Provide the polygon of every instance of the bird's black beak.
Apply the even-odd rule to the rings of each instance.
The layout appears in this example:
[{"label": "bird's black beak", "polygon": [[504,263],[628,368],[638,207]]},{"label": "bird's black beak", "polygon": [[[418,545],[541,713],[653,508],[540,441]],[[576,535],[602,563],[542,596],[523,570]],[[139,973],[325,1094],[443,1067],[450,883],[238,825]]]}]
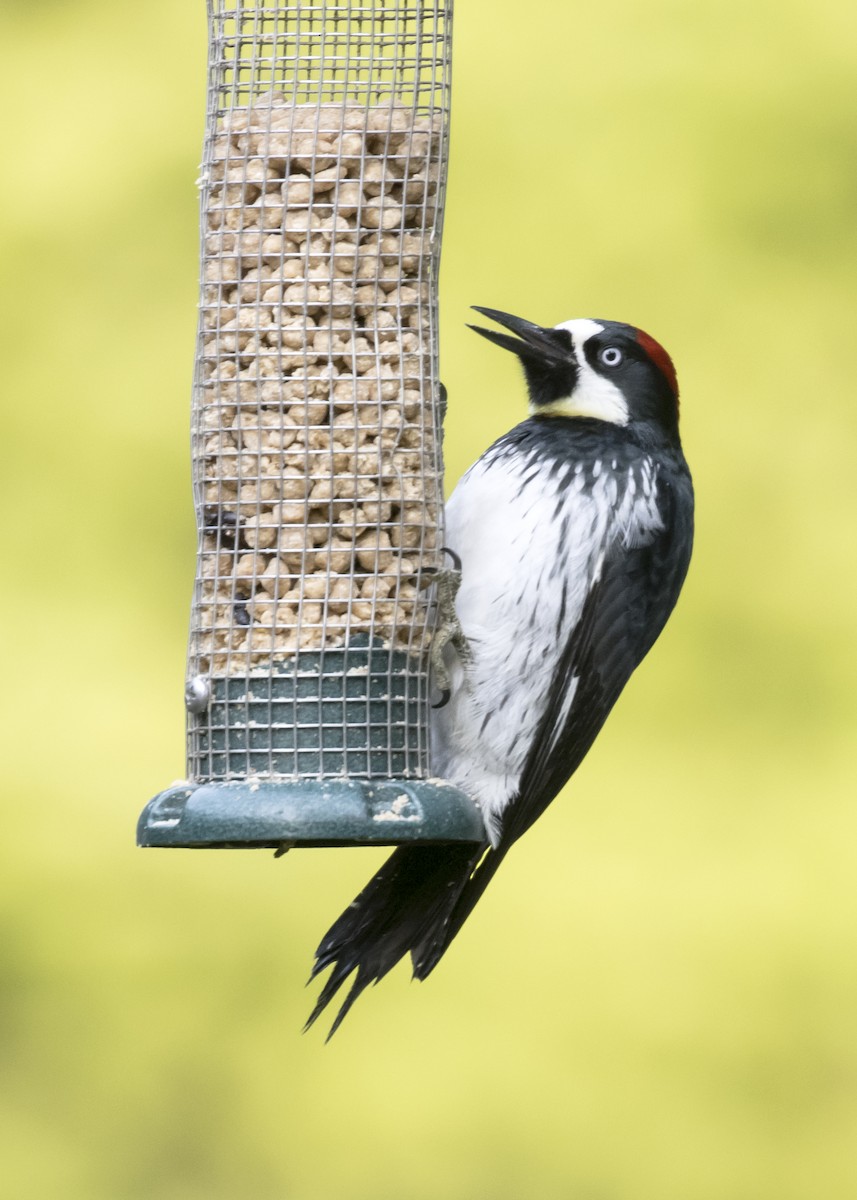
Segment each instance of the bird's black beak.
[{"label": "bird's black beak", "polygon": [[571,349],[571,339],[568,331],[544,327],[504,312],[485,307],[473,306],[474,310],[515,333],[518,337],[514,338],[500,332],[473,325],[468,327],[492,342],[515,353],[524,360],[536,358],[543,362],[547,359],[558,363],[567,358]]},{"label": "bird's black beak", "polygon": [[531,403],[536,409],[557,400],[570,396],[577,381],[577,364],[574,356],[571,336],[568,330],[540,326],[513,315],[489,308],[474,306],[474,310],[512,331],[518,337],[512,337],[500,332],[473,325],[468,326],[493,343],[511,351],[520,358],[525,372]]}]

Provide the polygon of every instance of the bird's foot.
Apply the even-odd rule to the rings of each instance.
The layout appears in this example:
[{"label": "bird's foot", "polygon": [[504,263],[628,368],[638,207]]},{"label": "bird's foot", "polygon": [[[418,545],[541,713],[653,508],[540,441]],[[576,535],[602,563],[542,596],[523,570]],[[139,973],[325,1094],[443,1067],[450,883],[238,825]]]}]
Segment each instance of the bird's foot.
[{"label": "bird's foot", "polygon": [[431,568],[423,571],[420,587],[434,586],[438,618],[438,622],[432,639],[429,656],[433,681],[440,692],[440,700],[432,707],[441,709],[449,702],[451,695],[451,682],[448,668],[444,658],[444,651],[447,645],[452,645],[464,667],[470,662],[471,652],[455,608],[455,600],[461,585],[461,561],[458,554],[444,546],[443,550],[452,560],[452,568]]}]

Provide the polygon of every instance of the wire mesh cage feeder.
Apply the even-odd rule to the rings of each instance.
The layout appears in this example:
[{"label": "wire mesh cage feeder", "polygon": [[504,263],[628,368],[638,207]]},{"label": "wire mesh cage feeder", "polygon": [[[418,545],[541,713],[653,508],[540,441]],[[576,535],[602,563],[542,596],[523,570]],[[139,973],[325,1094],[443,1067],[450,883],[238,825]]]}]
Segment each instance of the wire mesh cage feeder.
[{"label": "wire mesh cage feeder", "polygon": [[208,0],[209,60],[207,117],[201,184],[201,295],[192,407],[193,479],[199,538],[188,657],[188,779],[155,797],[140,816],[137,841],[144,846],[238,847],[483,840],[477,807],[452,785],[430,777],[429,654],[436,618],[427,584],[442,567],[442,396],[437,377],[437,283],[448,139],[451,4],[430,0],[274,4],[261,0]]}]

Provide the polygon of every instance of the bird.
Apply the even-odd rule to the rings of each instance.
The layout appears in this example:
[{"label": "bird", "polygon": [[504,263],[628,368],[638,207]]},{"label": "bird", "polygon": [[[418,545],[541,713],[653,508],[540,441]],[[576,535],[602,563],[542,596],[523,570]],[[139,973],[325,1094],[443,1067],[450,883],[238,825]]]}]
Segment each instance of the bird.
[{"label": "bird", "polygon": [[447,687],[430,720],[431,771],[460,788],[480,807],[486,833],[484,842],[399,846],[326,934],[316,952],[311,979],[332,967],[305,1028],[311,1026],[349,977],[355,976],[328,1034],[331,1038],[361,992],[410,953],[414,978],[425,980],[448,949],[514,842],[534,823],[577,770],[631,675],[658,638],[678,598],[689,567],[693,540],[694,492],[679,436],[679,390],[672,358],[654,338],[628,323],[582,317],[545,327],[493,308],[473,307],[501,330],[471,324],[470,329],[519,358],[528,391],[529,416],[491,445],[461,478],[446,507],[445,541],[461,575],[453,594],[455,635],[443,637]]}]

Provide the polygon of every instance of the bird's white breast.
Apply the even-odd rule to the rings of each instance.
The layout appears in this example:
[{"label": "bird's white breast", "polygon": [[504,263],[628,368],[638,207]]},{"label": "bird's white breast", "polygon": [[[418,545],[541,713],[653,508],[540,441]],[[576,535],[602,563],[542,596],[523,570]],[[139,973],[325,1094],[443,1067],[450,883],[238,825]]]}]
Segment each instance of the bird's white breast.
[{"label": "bird's white breast", "polygon": [[[580,619],[586,597],[598,577],[605,553],[618,538],[626,547],[646,541],[661,525],[655,501],[655,469],[650,460],[621,476],[601,464],[563,465],[560,477],[545,470],[545,462],[525,455],[488,454],[464,475],[447,506],[446,543],[462,560],[462,582],[455,605],[472,657],[466,671],[456,659],[451,663],[452,695],[449,704],[433,713],[432,736],[433,771],[458,785],[480,804],[492,840],[499,834],[497,819],[517,791],[518,783],[547,702],[547,694],[571,632]],[[570,711],[577,680],[568,679],[564,710]]]}]

